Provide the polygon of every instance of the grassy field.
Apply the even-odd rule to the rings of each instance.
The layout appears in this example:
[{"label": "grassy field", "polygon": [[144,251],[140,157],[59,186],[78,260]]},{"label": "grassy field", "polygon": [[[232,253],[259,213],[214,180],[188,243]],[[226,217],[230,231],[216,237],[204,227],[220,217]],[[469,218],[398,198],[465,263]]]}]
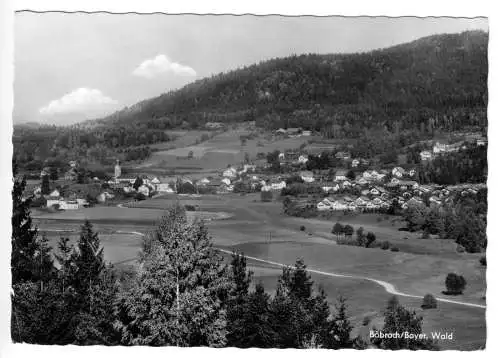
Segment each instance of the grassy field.
[{"label": "grassy field", "polygon": [[[166,149],[156,152],[146,161],[138,167],[143,168],[154,167],[158,169],[168,169],[183,170],[192,172],[201,171],[208,171],[225,168],[229,165],[233,165],[241,163],[245,157],[246,152],[254,160],[259,152],[267,153],[274,150],[297,149],[301,144],[306,143],[309,137],[292,138],[277,140],[269,140],[262,136],[248,140],[244,146],[240,140],[240,135],[247,135],[251,132],[247,129],[231,129],[216,136],[207,141],[195,145],[196,138],[201,136],[201,132],[197,131],[193,134],[186,132],[174,142],[168,142]],[[193,159],[187,159],[188,153],[193,151]],[[158,145],[157,149],[162,149]]]},{"label": "grassy field", "polygon": [[[224,220],[212,220],[207,225],[216,247],[241,251],[247,255],[292,265],[298,257],[302,257],[311,269],[373,278],[391,282],[402,292],[423,296],[426,292],[442,298],[446,273],[454,272],[464,275],[468,283],[463,295],[450,298],[466,302],[485,304],[483,298],[486,285],[485,270],[478,262],[478,255],[458,254],[452,243],[435,240],[423,240],[398,230],[402,224],[395,218],[384,219],[373,215],[334,218],[327,220],[294,218],[285,216],[281,213],[281,203],[261,203],[256,195],[243,196],[231,194],[218,196],[186,197],[166,196],[137,203],[137,207],[131,208],[102,207],[36,216],[40,227],[54,230],[66,227],[77,228],[79,222],[86,218],[96,222],[96,230],[104,234],[103,246],[110,260],[120,261],[134,258],[140,247],[140,236],[122,233],[134,231],[146,232],[152,229],[156,219],[178,199],[181,204],[197,205],[202,212],[216,213],[225,212],[233,216]],[[447,303],[440,303],[437,310],[424,311],[420,309],[421,300],[404,298],[401,302],[424,315],[426,330],[457,330],[457,342],[443,342],[449,347],[476,348],[485,341],[485,327],[484,310]],[[313,279],[323,286],[332,302],[339,293],[349,298],[351,312],[358,327],[365,314],[373,315],[375,324],[382,319],[381,312],[389,296],[383,288],[369,281],[327,277],[314,274]],[[373,231],[379,240],[389,240],[400,248],[401,252],[394,252],[341,245],[337,245],[330,231],[336,221],[364,227],[366,231]],[[255,282],[262,281],[268,292],[273,292],[281,269],[253,262]],[[299,225],[305,225],[306,231],[300,231]],[[51,236],[59,237],[57,232]]]}]

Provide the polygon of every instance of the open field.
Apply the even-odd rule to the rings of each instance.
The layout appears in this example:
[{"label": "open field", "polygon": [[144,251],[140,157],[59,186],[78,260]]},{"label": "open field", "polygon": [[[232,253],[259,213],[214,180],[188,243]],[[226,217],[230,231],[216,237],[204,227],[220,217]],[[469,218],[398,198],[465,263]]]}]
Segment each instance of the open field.
[{"label": "open field", "polygon": [[[96,230],[100,232],[107,259],[114,262],[134,259],[140,247],[140,235],[133,235],[134,231],[144,233],[152,229],[158,217],[177,200],[182,204],[198,205],[200,211],[195,214],[226,212],[232,216],[223,220],[212,220],[206,224],[215,246],[231,251],[236,250],[261,259],[292,265],[298,257],[302,257],[310,269],[332,273],[359,276],[389,282],[402,292],[420,297],[430,292],[435,296],[474,304],[485,305],[485,269],[478,263],[478,255],[457,254],[453,244],[439,240],[423,240],[398,230],[402,224],[395,218],[381,219],[374,215],[363,215],[335,218],[329,220],[292,218],[282,215],[280,202],[261,203],[256,195],[244,196],[229,194],[217,196],[185,197],[171,195],[135,203],[134,208],[97,207],[80,212],[65,212],[35,216],[40,228],[48,230],[55,239],[59,236],[56,230],[66,228],[78,229],[78,222],[87,217],[96,224]],[[485,328],[484,309],[440,302],[437,310],[421,311],[421,299],[401,297],[400,301],[424,315],[426,331],[442,330],[447,331],[456,330],[457,341],[453,342],[443,342],[443,347],[473,349],[485,343]],[[357,327],[365,315],[373,315],[375,325],[381,326],[381,312],[389,296],[382,286],[366,280],[332,277],[313,274],[314,281],[324,287],[332,304],[340,293],[349,298],[350,312]],[[380,241],[387,240],[401,248],[400,252],[337,245],[330,230],[337,220],[375,233]],[[254,282],[262,281],[268,293],[274,292],[281,269],[249,260],[249,264],[255,272]],[[445,275],[450,272],[455,272],[464,275],[468,283],[463,295],[455,297],[443,296]],[[305,225],[306,231],[299,231],[300,225]]]},{"label": "open field", "polygon": [[[241,163],[245,157],[246,152],[254,160],[259,152],[266,153],[276,150],[297,149],[301,144],[306,143],[310,137],[303,137],[293,138],[271,141],[261,136],[248,140],[244,146],[241,145],[240,136],[250,134],[250,131],[246,129],[231,129],[216,136],[207,141],[198,144],[194,144],[197,138],[201,136],[201,131],[186,132],[175,141],[166,143],[168,149],[156,152],[147,160],[138,167],[145,168],[185,170],[190,172],[203,171],[212,171],[215,169],[222,169],[230,165]],[[193,151],[193,159],[187,159],[188,152]],[[158,149],[162,148],[158,145]]]}]

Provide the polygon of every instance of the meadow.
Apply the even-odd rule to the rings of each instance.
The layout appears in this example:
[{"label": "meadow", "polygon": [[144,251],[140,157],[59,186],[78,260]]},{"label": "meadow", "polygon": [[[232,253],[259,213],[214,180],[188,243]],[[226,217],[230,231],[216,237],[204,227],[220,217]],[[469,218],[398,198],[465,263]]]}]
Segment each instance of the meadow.
[{"label": "meadow", "polygon": [[[371,214],[346,217],[334,217],[330,219],[304,219],[288,217],[281,213],[281,202],[261,203],[256,195],[241,196],[234,194],[227,195],[194,197],[170,195],[135,203],[133,208],[97,207],[77,211],[35,215],[40,228],[51,231],[54,238],[59,236],[56,230],[66,227],[75,230],[86,217],[96,224],[96,230],[100,232],[107,259],[115,263],[134,259],[140,249],[141,235],[132,232],[146,233],[154,228],[154,224],[164,211],[176,202],[198,206],[199,212],[188,212],[189,216],[212,213],[211,219],[217,219],[216,213],[228,213],[231,217],[207,222],[209,233],[216,247],[292,266],[297,258],[302,257],[310,269],[365,277],[390,282],[401,292],[422,296],[430,292],[435,296],[484,305],[485,283],[485,268],[479,265],[478,255],[457,253],[452,243],[434,239],[424,240],[400,231],[401,222],[395,217],[384,219]],[[421,299],[401,298],[401,302],[424,315],[425,330],[456,330],[457,341],[453,342],[442,342],[447,348],[473,349],[485,343],[485,309],[440,302],[437,309],[424,311],[420,308]],[[368,328],[360,323],[366,314],[372,316],[372,323],[381,326],[381,313],[390,295],[380,286],[364,279],[336,278],[313,274],[314,280],[324,288],[332,304],[340,293],[349,299],[350,311],[357,328],[361,332]],[[400,252],[385,251],[378,248],[363,248],[351,246],[337,245],[330,231],[336,221],[364,227],[366,231],[373,231],[379,240],[387,240],[401,248]],[[281,268],[249,260],[249,264],[255,273],[254,282],[262,281],[269,294],[274,292]],[[450,271],[464,275],[468,283],[463,295],[452,297],[443,295],[445,277]],[[300,230],[301,225],[305,226],[305,231]]]}]

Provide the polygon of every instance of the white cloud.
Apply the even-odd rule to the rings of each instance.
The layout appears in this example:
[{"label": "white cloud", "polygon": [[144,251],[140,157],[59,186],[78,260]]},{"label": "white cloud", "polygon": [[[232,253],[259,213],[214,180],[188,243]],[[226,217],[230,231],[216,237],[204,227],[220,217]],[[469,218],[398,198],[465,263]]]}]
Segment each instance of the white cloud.
[{"label": "white cloud", "polygon": [[99,89],[79,88],[67,94],[66,94],[60,98],[52,101],[47,105],[39,109],[40,114],[45,115],[49,115],[69,113],[88,112],[102,112],[116,107],[117,101],[104,95]]},{"label": "white cloud", "polygon": [[156,76],[169,73],[173,73],[177,75],[186,76],[196,76],[196,72],[193,68],[181,64],[176,62],[172,62],[166,55],[160,54],[154,58],[143,61],[132,73],[134,75],[150,79]]}]

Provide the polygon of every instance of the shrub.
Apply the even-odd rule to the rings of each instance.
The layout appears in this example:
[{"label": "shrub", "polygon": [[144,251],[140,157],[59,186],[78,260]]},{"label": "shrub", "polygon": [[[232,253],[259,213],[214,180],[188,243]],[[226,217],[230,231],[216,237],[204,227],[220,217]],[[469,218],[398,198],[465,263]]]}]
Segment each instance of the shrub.
[{"label": "shrub", "polygon": [[392,247],[391,246],[390,251],[394,252],[398,252],[401,250],[397,247]]},{"label": "shrub", "polygon": [[381,248],[383,250],[388,250],[390,247],[390,243],[388,241],[384,241],[383,243],[382,241]]},{"label": "shrub", "polygon": [[432,309],[437,308],[437,302],[436,298],[432,295],[430,294],[426,294],[423,299],[423,301],[421,307],[424,309]]},{"label": "shrub", "polygon": [[376,241],[376,237],[372,232],[368,232],[367,236],[366,234],[366,239],[365,246],[367,249],[371,245]]},{"label": "shrub", "polygon": [[454,273],[449,273],[446,278],[445,283],[447,292],[445,293],[449,294],[454,295],[462,294],[464,289],[466,285],[466,281],[464,277],[460,275],[458,275]]},{"label": "shrub", "polygon": [[465,248],[461,245],[458,244],[456,250],[457,252],[461,253],[465,252]]},{"label": "shrub", "polygon": [[362,323],[363,326],[367,326],[371,321],[371,320],[370,316],[364,316]]},{"label": "shrub", "polygon": [[185,205],[184,206],[185,210],[188,211],[196,211],[196,207],[193,205],[187,204]]},{"label": "shrub", "polygon": [[402,239],[407,240],[408,240],[408,237],[405,237]]},{"label": "shrub", "polygon": [[135,196],[135,199],[138,201],[146,200],[146,196],[145,195],[141,193],[137,193]]},{"label": "shrub", "polygon": [[305,226],[303,225],[300,226],[300,231],[305,231]]},{"label": "shrub", "polygon": [[482,266],[487,266],[486,257],[487,256],[482,256],[479,261]]}]

